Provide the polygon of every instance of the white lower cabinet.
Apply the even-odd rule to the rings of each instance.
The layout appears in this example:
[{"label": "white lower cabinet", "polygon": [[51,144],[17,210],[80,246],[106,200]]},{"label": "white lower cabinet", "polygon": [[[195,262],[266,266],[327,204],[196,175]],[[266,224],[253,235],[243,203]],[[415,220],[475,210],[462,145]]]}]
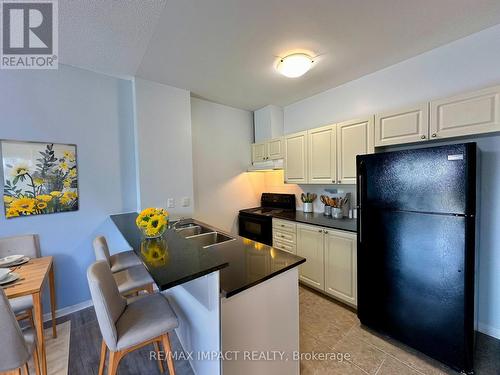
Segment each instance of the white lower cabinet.
[{"label": "white lower cabinet", "polygon": [[356,235],[346,232],[327,229],[325,235],[325,261],[324,265],[325,281],[325,292],[345,302],[355,306],[357,305],[357,242]]},{"label": "white lower cabinet", "polygon": [[306,262],[299,266],[299,279],[303,282],[317,288],[324,290],[324,237],[323,228],[316,226],[300,224],[297,224],[297,255],[306,258]]},{"label": "white lower cabinet", "polygon": [[306,262],[299,267],[299,277],[300,281],[314,288],[325,292],[335,298],[352,306],[357,307],[357,245],[356,234],[313,225],[297,224],[297,242],[296,247],[297,255],[306,258]]}]

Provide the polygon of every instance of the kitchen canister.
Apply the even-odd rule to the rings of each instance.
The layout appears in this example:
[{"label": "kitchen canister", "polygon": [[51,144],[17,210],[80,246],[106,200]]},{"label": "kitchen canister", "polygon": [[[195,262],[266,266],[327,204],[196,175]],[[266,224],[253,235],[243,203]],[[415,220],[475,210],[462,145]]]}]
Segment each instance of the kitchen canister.
[{"label": "kitchen canister", "polygon": [[327,216],[331,216],[332,214],[332,207],[328,205],[325,205],[324,208],[324,215]]},{"label": "kitchen canister", "polygon": [[312,213],[313,211],[313,203],[311,202],[305,202],[307,203],[303,203],[303,212],[306,213]]},{"label": "kitchen canister", "polygon": [[343,217],[343,212],[342,208],[333,207],[332,210],[332,217],[335,219],[342,219]]}]

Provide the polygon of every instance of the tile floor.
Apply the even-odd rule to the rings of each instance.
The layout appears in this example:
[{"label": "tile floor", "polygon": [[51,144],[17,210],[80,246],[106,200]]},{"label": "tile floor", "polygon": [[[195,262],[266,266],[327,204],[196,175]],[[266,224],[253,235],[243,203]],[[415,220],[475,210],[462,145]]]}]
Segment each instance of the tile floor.
[{"label": "tile floor", "polygon": [[[301,361],[301,375],[321,375],[338,374],[347,375],[364,375],[368,374],[385,375],[417,375],[458,374],[443,365],[389,338],[379,336],[361,327],[355,313],[343,305],[308,288],[300,287],[300,352],[349,353],[352,358],[348,361],[328,361],[306,360]],[[101,336],[93,308],[89,308],[60,319],[58,323],[71,319],[71,334],[69,368],[69,375],[86,375],[97,374]],[[493,339],[486,335],[478,334],[478,343],[476,353],[476,375],[500,375],[500,340]],[[160,374],[156,362],[148,360],[148,353],[151,348],[146,347],[127,356],[120,365],[120,375],[133,374]],[[176,375],[189,375],[193,374],[188,361],[176,361]],[[171,336],[173,349],[181,352],[182,348],[175,334]]]},{"label": "tile floor", "polygon": [[[347,361],[336,360],[331,361],[305,360],[301,361],[301,374],[315,374],[319,375],[334,374],[353,374],[358,375],[370,374],[383,375],[454,374],[458,373],[438,362],[394,340],[374,333],[362,327],[355,312],[341,304],[310,289],[300,286],[300,352],[349,353],[351,358]],[[476,368],[475,373],[481,375],[500,375],[500,341],[479,333],[476,351]],[[343,356],[336,356],[341,360]]]}]

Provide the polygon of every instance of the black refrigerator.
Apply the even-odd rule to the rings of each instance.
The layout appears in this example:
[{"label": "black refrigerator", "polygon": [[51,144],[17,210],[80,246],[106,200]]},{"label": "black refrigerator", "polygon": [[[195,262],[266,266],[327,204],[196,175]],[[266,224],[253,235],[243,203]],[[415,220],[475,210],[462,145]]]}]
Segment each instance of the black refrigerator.
[{"label": "black refrigerator", "polygon": [[460,144],[357,156],[358,211],[358,316],[362,324],[388,335],[460,371],[473,372],[473,349],[475,326],[475,282],[476,214],[477,164],[479,159],[475,143]]}]

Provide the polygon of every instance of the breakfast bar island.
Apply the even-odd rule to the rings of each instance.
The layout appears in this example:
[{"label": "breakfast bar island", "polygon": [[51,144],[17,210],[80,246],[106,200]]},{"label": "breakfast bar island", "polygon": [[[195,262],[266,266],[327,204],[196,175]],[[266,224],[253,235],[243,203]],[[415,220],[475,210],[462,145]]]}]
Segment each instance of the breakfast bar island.
[{"label": "breakfast bar island", "polygon": [[153,239],[145,239],[135,224],[137,212],[110,216],[117,230],[139,257],[162,293],[166,295],[177,315],[180,323],[176,332],[193,369],[196,374],[256,374],[260,373],[285,374],[299,374],[299,322],[298,267],[305,259],[290,253],[234,235],[229,234],[193,219],[182,220],[176,223],[160,237]]}]

